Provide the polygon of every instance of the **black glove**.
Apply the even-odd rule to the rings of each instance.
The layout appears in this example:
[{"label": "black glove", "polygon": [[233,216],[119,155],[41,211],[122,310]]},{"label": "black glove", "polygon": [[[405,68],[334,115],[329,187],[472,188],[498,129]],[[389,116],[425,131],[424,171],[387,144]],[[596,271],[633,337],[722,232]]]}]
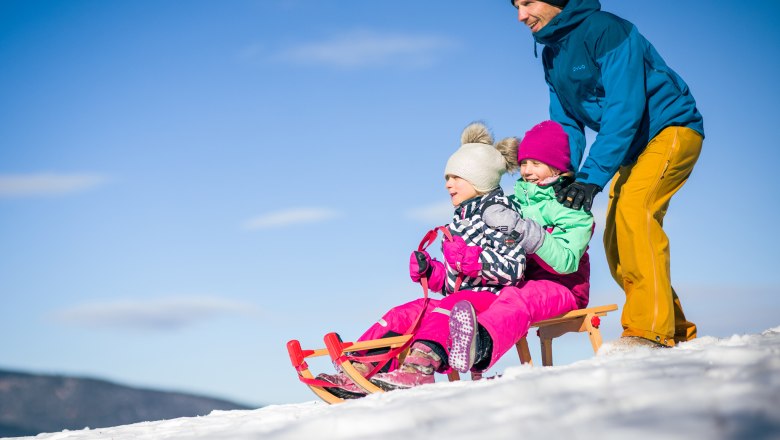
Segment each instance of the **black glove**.
[{"label": "black glove", "polygon": [[416,270],[419,275],[424,275],[428,276],[431,268],[430,262],[430,256],[427,252],[423,251],[413,251],[414,256],[417,262],[417,266]]},{"label": "black glove", "polygon": [[582,207],[585,212],[590,213],[595,195],[603,189],[595,184],[579,182],[580,181],[576,181],[563,189],[557,196],[557,200],[565,206],[565,207],[577,210]]},{"label": "black glove", "polygon": [[560,197],[562,191],[575,181],[574,177],[569,174],[565,174],[560,176],[558,180],[555,181],[552,185],[553,190],[557,197]]}]

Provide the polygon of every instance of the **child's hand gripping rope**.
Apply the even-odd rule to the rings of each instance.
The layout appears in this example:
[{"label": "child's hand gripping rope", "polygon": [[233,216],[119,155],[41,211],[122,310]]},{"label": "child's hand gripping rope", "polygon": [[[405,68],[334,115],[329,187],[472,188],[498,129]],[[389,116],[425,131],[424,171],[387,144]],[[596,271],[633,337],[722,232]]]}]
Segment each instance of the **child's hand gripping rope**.
[{"label": "child's hand gripping rope", "polygon": [[443,289],[446,274],[446,270],[442,262],[432,258],[426,250],[418,250],[411,253],[410,257],[409,268],[410,276],[413,282],[420,283],[422,277],[427,277],[429,288],[437,293]]}]

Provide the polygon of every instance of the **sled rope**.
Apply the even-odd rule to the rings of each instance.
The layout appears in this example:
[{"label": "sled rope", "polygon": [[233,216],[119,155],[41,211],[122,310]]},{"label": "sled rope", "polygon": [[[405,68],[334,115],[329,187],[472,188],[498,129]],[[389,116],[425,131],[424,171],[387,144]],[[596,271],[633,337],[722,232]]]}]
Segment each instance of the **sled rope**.
[{"label": "sled rope", "polygon": [[[402,336],[410,336],[403,344],[384,353],[373,355],[359,355],[352,353],[344,353],[334,360],[335,367],[345,362],[357,361],[363,363],[376,363],[375,367],[365,376],[366,380],[378,372],[391,360],[398,356],[412,344],[413,340],[412,335],[418,330],[429,303],[429,285],[427,276],[422,276],[420,280],[424,299],[423,306],[414,321]],[[308,371],[309,367],[304,359],[316,352],[313,350],[300,350],[299,344],[296,351],[291,350],[288,342],[288,351],[297,353],[293,362],[299,381],[309,386],[325,388],[338,388],[339,386],[323,380],[304,376]],[[439,226],[427,232],[418,246],[418,251],[423,251],[437,240],[440,230],[445,240],[452,240],[452,234],[446,226]],[[462,276],[458,274],[454,288],[455,293],[459,290],[462,282]],[[339,346],[342,351],[353,345],[350,341]]]}]

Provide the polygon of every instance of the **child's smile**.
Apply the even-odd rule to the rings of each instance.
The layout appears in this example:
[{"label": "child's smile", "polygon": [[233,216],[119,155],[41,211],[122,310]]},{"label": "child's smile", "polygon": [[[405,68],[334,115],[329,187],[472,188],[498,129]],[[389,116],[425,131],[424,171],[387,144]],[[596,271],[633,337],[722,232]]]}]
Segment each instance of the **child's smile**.
[{"label": "child's smile", "polygon": [[544,163],[533,159],[523,159],[520,165],[520,172],[524,181],[536,184],[558,174],[551,167]]}]

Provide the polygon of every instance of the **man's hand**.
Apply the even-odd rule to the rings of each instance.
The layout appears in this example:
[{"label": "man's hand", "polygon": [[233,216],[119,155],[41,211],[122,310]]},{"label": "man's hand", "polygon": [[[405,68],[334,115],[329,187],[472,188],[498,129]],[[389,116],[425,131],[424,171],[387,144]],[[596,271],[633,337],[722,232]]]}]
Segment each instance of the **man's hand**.
[{"label": "man's hand", "polygon": [[557,194],[557,200],[565,206],[565,207],[577,210],[582,207],[585,212],[590,213],[595,195],[603,189],[595,184],[586,183],[575,181]]},{"label": "man's hand", "polygon": [[574,182],[574,177],[568,174],[564,174],[559,177],[560,178],[551,185],[557,197],[561,198],[560,197],[562,193],[568,186]]}]

